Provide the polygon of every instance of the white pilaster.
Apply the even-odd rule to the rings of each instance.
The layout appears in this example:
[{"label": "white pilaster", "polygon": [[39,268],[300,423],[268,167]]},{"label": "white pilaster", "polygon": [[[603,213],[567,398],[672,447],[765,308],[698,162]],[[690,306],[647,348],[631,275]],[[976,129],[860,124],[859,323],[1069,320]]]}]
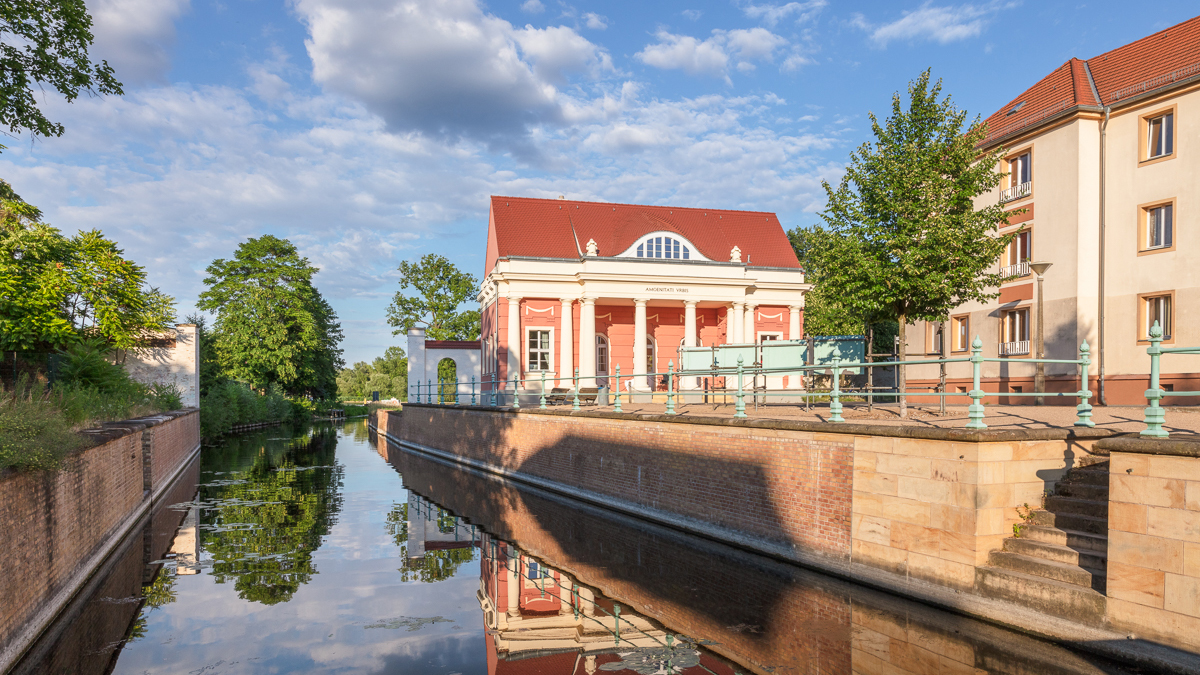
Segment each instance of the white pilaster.
[{"label": "white pilaster", "polygon": [[752,344],[757,341],[756,328],[756,318],[757,306],[754,304],[747,303],[745,307],[745,316],[743,325],[744,329],[742,342]]},{"label": "white pilaster", "polygon": [[[789,308],[789,340],[798,340],[802,339],[800,316],[801,307],[796,305],[791,305]],[[801,389],[801,375],[798,373],[791,373],[787,376],[789,389]]]},{"label": "white pilaster", "polygon": [[508,301],[507,330],[507,372],[506,379],[513,380],[521,377],[521,362],[523,350],[523,340],[520,329],[520,297],[509,296]]},{"label": "white pilaster", "polygon": [[509,556],[508,560],[507,597],[507,613],[510,620],[516,619],[520,619],[519,600],[519,594],[521,583],[521,556],[512,554],[514,553],[510,545],[507,550]]},{"label": "white pilaster", "polygon": [[[424,401],[427,385],[426,359],[425,346],[426,332],[424,327],[415,326],[407,331],[407,337],[408,401],[417,402],[419,396]],[[422,386],[418,391],[418,384]]]},{"label": "white pilaster", "polygon": [[559,353],[559,375],[558,386],[564,388],[573,388],[574,362],[573,298],[561,298],[560,338]]},{"label": "white pilaster", "polygon": [[[698,346],[696,311],[697,304],[696,301],[685,301],[685,327],[684,346],[689,347],[693,347]],[[692,377],[684,377],[680,379],[680,387],[683,389],[693,389],[697,388],[698,378]],[[682,368],[682,358],[679,363],[675,364],[677,368]]]},{"label": "white pilaster", "polygon": [[744,308],[744,303],[734,302],[731,306],[727,313],[726,343],[735,344],[741,342],[744,335],[743,330]]},{"label": "white pilaster", "polygon": [[633,356],[634,370],[630,375],[636,374],[642,376],[633,380],[633,388],[643,390],[647,388],[645,375],[648,371],[646,330],[647,326],[646,299],[636,299],[635,304],[635,316],[633,348],[634,352]]},{"label": "white pilaster", "polygon": [[592,387],[597,386],[594,380],[585,380],[581,378],[594,378],[596,374],[596,343],[595,320],[595,299],[586,297],[581,300],[579,347],[579,363],[581,382],[581,386]]}]

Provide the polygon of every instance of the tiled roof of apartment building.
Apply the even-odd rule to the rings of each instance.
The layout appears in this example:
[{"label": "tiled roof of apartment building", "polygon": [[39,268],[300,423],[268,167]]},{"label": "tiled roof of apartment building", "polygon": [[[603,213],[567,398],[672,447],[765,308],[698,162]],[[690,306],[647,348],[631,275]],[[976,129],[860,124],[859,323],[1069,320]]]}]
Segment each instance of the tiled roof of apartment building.
[{"label": "tiled roof of apartment building", "polygon": [[[1029,128],[1075,106],[1095,106],[1112,105],[1135,95],[1170,85],[1181,80],[1200,75],[1200,17],[1196,17],[1085,61],[1073,58],[1003,106],[986,120],[989,130],[986,144],[1020,130]],[[1087,78],[1087,70],[1091,71],[1092,83]]]},{"label": "tiled roof of apartment building", "polygon": [[498,257],[517,256],[577,259],[589,240],[596,240],[600,257],[622,254],[642,236],[657,231],[674,232],[691,242],[701,254],[714,261],[728,261],[734,245],[740,248],[742,260],[755,267],[800,268],[799,262],[775,213],[623,204],[566,200],[493,196],[485,274],[491,270]]}]

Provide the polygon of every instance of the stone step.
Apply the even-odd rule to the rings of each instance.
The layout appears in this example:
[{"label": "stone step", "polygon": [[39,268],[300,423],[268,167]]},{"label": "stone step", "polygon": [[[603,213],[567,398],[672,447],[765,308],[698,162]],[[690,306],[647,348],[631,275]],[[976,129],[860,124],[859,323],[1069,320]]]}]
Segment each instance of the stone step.
[{"label": "stone step", "polygon": [[1041,542],[1080,550],[1085,549],[1090,551],[1107,552],[1108,545],[1107,532],[1099,534],[1068,529],[1061,529],[1056,527],[1033,524],[1024,526],[1021,531],[1021,539]]},{"label": "stone step", "polygon": [[1074,468],[1068,471],[1064,478],[1059,482],[1100,485],[1109,485],[1109,471],[1106,463],[1102,468],[1095,468],[1091,467],[1083,468]]},{"label": "stone step", "polygon": [[1060,481],[1056,486],[1056,495],[1106,502],[1109,500],[1109,488],[1107,484],[1102,485],[1098,485],[1083,483],[1072,483]]},{"label": "stone step", "polygon": [[1108,501],[1102,501],[1054,495],[1045,498],[1044,510],[1057,514],[1076,514],[1107,519],[1108,509]]},{"label": "stone step", "polygon": [[1024,534],[1020,537],[1011,537],[1004,540],[1003,545],[1003,551],[1019,554],[1096,570],[1105,570],[1107,566],[1107,552],[1102,550],[1072,548],[1068,546],[1027,538]]},{"label": "stone step", "polygon": [[1105,596],[1090,588],[992,566],[981,566],[976,569],[976,587],[979,593],[985,596],[1014,602],[1050,614],[1094,625],[1102,624],[1105,613]]},{"label": "stone step", "polygon": [[1076,564],[1059,562],[1038,557],[1001,550],[989,553],[989,565],[996,567],[1088,588],[1094,588],[1095,584],[1093,572],[1085,569]]},{"label": "stone step", "polygon": [[1107,537],[1108,525],[1107,517],[1099,517],[1070,513],[1055,513],[1044,510],[1036,510],[1032,512],[1034,525],[1038,525],[1058,528],[1064,530],[1074,530]]}]

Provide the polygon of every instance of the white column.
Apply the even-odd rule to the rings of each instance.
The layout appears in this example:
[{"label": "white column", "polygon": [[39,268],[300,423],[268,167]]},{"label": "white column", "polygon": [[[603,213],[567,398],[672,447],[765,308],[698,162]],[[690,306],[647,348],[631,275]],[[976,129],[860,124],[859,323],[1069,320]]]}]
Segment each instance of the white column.
[{"label": "white column", "polygon": [[726,342],[733,344],[740,342],[743,337],[744,304],[739,302],[733,302],[727,313]]},{"label": "white column", "polygon": [[513,380],[520,377],[523,346],[523,340],[520,334],[520,297],[509,296],[508,301],[507,332],[507,380]]},{"label": "white column", "polygon": [[581,386],[592,387],[597,386],[594,379],[585,381],[581,378],[594,378],[596,374],[595,299],[586,297],[581,300],[579,347],[579,363],[581,382]]},{"label": "white column", "polygon": [[508,560],[507,597],[507,613],[510,620],[520,618],[519,601],[519,594],[521,582],[521,560],[520,556],[512,556],[513,551],[510,545],[506,550],[509,556]]},{"label": "white column", "polygon": [[566,388],[573,388],[574,363],[573,298],[561,298],[560,342],[559,353],[559,387]]},{"label": "white column", "polygon": [[[685,301],[685,327],[684,346],[689,347],[693,347],[698,346],[696,314],[697,302],[688,300],[690,301]],[[682,389],[694,389],[698,387],[698,378],[694,377],[685,377],[680,379],[680,385]],[[682,358],[676,365],[677,369],[682,368]]]},{"label": "white column", "polygon": [[573,601],[572,588],[573,580],[567,575],[559,571],[559,578],[555,581],[558,588],[556,592],[560,600],[560,606],[559,615],[565,615],[573,614]]},{"label": "white column", "polygon": [[648,372],[646,331],[647,325],[646,300],[638,298],[635,302],[635,316],[633,350],[634,373],[630,373],[630,375],[636,374],[641,376],[633,380],[633,388],[643,390],[647,389],[645,374]]},{"label": "white column", "polygon": [[757,306],[754,304],[747,303],[745,307],[745,316],[743,326],[744,327],[743,342],[752,344],[757,341],[756,330],[756,318]]},{"label": "white column", "polygon": [[[791,305],[789,308],[789,340],[798,340],[802,339],[800,316],[801,307],[796,305]],[[788,376],[788,389],[801,389],[801,375],[798,373],[791,373]]]}]

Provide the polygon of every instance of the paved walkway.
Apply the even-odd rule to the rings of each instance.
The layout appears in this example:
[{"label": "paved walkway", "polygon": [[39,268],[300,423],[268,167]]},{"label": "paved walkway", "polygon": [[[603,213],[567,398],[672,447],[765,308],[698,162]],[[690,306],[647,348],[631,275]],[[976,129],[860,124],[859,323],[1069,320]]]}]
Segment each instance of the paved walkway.
[{"label": "paved walkway", "polygon": [[[939,416],[936,406],[909,407],[909,419],[900,419],[897,404],[878,404],[870,411],[863,403],[844,404],[843,417],[847,422],[874,424],[964,428],[968,420],[966,406],[948,406],[946,416]],[[990,429],[1038,429],[1071,427],[1076,419],[1074,406],[985,406],[985,422]],[[825,421],[829,418],[828,403],[814,404],[809,412],[802,405],[782,404],[754,405],[748,399],[746,413],[750,418]],[[1106,428],[1124,432],[1139,432],[1145,428],[1143,421],[1144,406],[1096,406],[1093,410],[1093,420],[1098,428]],[[1196,434],[1200,433],[1200,407],[1166,407],[1167,431]],[[704,404],[677,405],[677,414],[699,416],[734,416],[734,404]],[[623,412],[662,414],[665,410],[665,404],[639,404],[622,401]],[[612,410],[610,406],[598,409]]]}]

